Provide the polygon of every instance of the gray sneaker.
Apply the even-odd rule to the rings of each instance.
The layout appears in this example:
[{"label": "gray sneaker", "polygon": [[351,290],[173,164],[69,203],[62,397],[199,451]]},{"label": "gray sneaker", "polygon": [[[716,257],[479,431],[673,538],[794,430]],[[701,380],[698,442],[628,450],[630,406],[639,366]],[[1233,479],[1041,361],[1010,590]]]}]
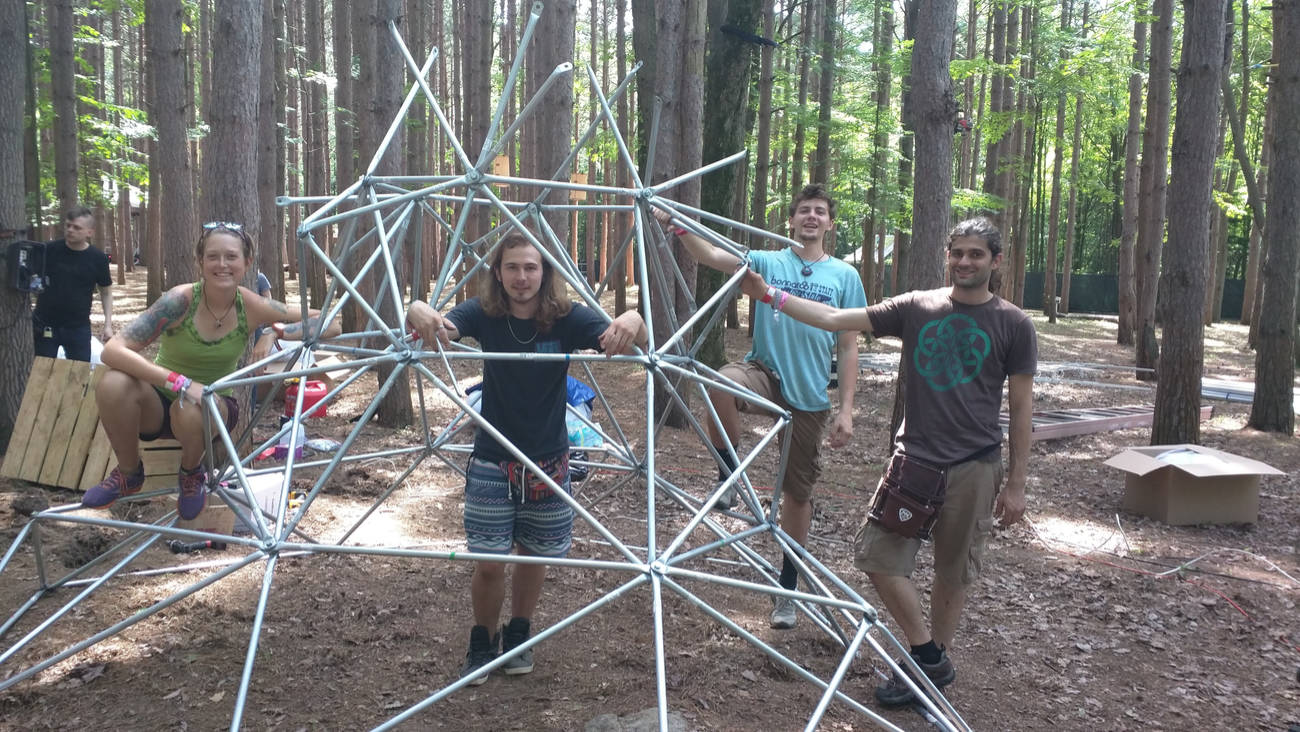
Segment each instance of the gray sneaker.
[{"label": "gray sneaker", "polygon": [[[484,626],[477,625],[472,628],[469,648],[460,674],[462,678],[476,674],[480,669],[494,661],[497,657],[497,650],[499,646],[499,636],[488,637],[489,630]],[[480,673],[470,681],[470,685],[479,685],[487,681],[488,673]]]},{"label": "gray sneaker", "polygon": [[773,597],[774,608],[771,614],[770,627],[774,629],[791,629],[795,627],[797,620],[797,611],[794,599],[787,597]]},{"label": "gray sneaker", "polygon": [[[502,642],[502,655],[508,654],[511,650],[527,641],[530,635],[530,621],[525,618],[513,618],[508,625],[503,626],[501,634]],[[520,675],[529,673],[534,669],[533,652],[531,648],[507,660],[502,667],[503,673],[507,675]]]},{"label": "gray sneaker", "polygon": [[733,508],[737,501],[736,490],[734,486],[726,489],[721,495],[718,500],[714,505],[714,510],[729,510]]},{"label": "gray sneaker", "polygon": [[[875,695],[878,701],[885,707],[895,707],[910,703],[915,700],[915,695],[907,684],[897,673],[893,673],[890,679],[876,688]],[[946,652],[946,648],[942,648],[940,660],[933,664],[927,664],[914,654],[913,659],[934,685],[940,690],[955,681],[955,669]],[[910,668],[901,666],[910,674]]]}]

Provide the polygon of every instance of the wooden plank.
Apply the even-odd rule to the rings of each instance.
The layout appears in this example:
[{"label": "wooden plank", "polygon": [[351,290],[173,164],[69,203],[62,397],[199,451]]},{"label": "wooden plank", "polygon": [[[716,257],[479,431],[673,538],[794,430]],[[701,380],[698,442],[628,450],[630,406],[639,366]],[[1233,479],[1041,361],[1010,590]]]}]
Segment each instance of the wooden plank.
[{"label": "wooden plank", "polygon": [[90,379],[90,363],[77,361],[72,363],[66,384],[59,402],[57,415],[48,441],[43,463],[37,482],[46,485],[57,485],[66,458],[71,437],[77,422],[86,393],[86,386]]},{"label": "wooden plank", "polygon": [[[1155,408],[1146,406],[1132,406],[1130,407],[1057,410],[1034,413],[1031,438],[1034,441],[1125,429],[1151,426]],[[1201,408],[1201,421],[1208,419],[1213,415],[1213,406],[1204,404]],[[1009,423],[1009,416],[1005,413],[1000,416],[1000,423],[1005,432]]]},{"label": "wooden plank", "polygon": [[142,443],[140,452],[145,468],[145,476],[154,476],[163,475],[168,476],[174,481],[179,470],[181,453],[179,441],[169,439]]},{"label": "wooden plank", "polygon": [[49,441],[63,396],[72,372],[72,362],[66,359],[56,359],[47,382],[29,438],[29,446],[22,463],[18,478],[35,482],[39,479],[45,452],[49,446]]},{"label": "wooden plank", "polygon": [[110,442],[104,429],[102,423],[97,423],[94,436],[79,486],[80,490],[84,491],[100,482],[109,472],[113,466],[113,455]]},{"label": "wooden plank", "polygon": [[92,369],[91,377],[87,387],[86,394],[81,403],[75,427],[69,439],[67,453],[58,479],[55,485],[70,489],[79,487],[99,421],[98,407],[95,397],[95,390],[100,380],[107,371],[107,367]]},{"label": "wooden plank", "polygon": [[0,473],[5,477],[15,478],[19,476],[30,441],[31,432],[54,364],[55,359],[36,357],[33,363],[3,465],[0,469]]}]

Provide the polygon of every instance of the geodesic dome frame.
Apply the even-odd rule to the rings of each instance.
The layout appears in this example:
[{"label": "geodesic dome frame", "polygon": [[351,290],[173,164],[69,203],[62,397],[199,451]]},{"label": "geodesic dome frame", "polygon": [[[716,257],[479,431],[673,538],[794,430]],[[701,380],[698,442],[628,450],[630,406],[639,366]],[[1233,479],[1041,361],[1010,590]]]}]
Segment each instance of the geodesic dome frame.
[{"label": "geodesic dome frame", "polygon": [[[330,198],[281,198],[280,204],[315,206],[298,230],[299,261],[315,260],[331,277],[321,310],[334,318],[350,303],[363,311],[367,327],[325,342],[313,333],[289,354],[295,366],[274,375],[258,374],[270,358],[246,366],[209,386],[203,399],[214,410],[216,389],[308,378],[339,366],[311,366],[315,353],[345,354],[348,373],[322,400],[327,404],[373,370],[379,375],[379,390],[332,458],[298,460],[296,423],[303,418],[305,390],[299,390],[291,420],[261,444],[241,451],[236,438],[219,423],[211,434],[234,459],[210,465],[213,489],[252,531],[248,536],[214,534],[178,528],[174,511],[149,524],[78,513],[76,504],[43,510],[25,525],[0,562],[0,577],[23,545],[35,552],[39,586],[0,628],[4,639],[39,601],[61,589],[80,588],[73,597],[0,652],[0,669],[13,662],[20,650],[109,581],[126,573],[143,552],[163,538],[226,541],[248,552],[185,588],[0,681],[2,691],[255,563],[266,563],[230,729],[241,725],[278,560],[292,554],[361,554],[417,561],[497,561],[604,570],[627,577],[617,587],[535,635],[510,655],[533,648],[633,590],[648,588],[655,639],[653,652],[659,726],[667,729],[669,702],[663,608],[665,593],[673,593],[822,692],[806,726],[815,729],[830,703],[837,700],[884,728],[898,728],[840,687],[854,658],[868,649],[897,673],[904,671],[891,657],[911,658],[865,599],[783,531],[777,522],[780,477],[767,503],[746,475],[761,451],[777,446],[784,466],[790,442],[789,413],[698,362],[692,334],[708,330],[722,315],[744,268],[681,323],[667,307],[669,337],[657,341],[651,299],[663,296],[662,282],[686,282],[672,258],[654,255],[666,242],[649,215],[652,208],[669,210],[676,223],[744,260],[747,250],[697,221],[711,221],[755,235],[787,241],[767,232],[661,197],[676,185],[743,158],[742,152],[672,180],[645,185],[621,136],[610,103],[629,86],[630,75],[607,98],[588,69],[601,108],[552,180],[492,175],[491,161],[554,84],[572,71],[570,63],[559,66],[510,126],[500,127],[523,60],[515,58],[485,141],[475,161],[462,148],[426,80],[438,50],[418,67],[393,24],[388,28],[415,80],[365,174]],[[612,531],[579,498],[566,493],[527,456],[511,445],[512,453],[571,506],[577,517],[617,558],[504,556],[348,543],[350,538],[423,461],[432,459],[463,475],[457,456],[469,451],[460,439],[470,426],[504,438],[468,403],[456,365],[497,359],[560,360],[577,365],[596,388],[601,420],[579,417],[605,444],[601,459],[588,462],[618,477],[610,491],[643,490],[646,534],[635,541]],[[634,223],[614,259],[631,250],[642,291],[641,310],[652,338],[644,352],[608,359],[600,354],[506,354],[417,342],[405,328],[406,296],[397,264],[410,244],[412,222],[420,217],[446,229],[452,244],[429,300],[440,310],[474,277],[504,232],[523,231],[580,300],[598,311],[610,279],[590,287],[546,221],[546,212],[572,208],[543,202],[551,188],[604,194],[615,202],[582,208],[632,214]],[[681,392],[691,393],[713,423],[719,423],[705,392],[711,388],[731,393],[774,419],[749,451],[731,456],[740,467],[702,496],[669,480],[657,463],[657,442],[667,410],[656,402],[656,382],[687,418],[690,430],[720,465],[703,423],[691,413]],[[843,651],[833,673],[823,679],[742,626],[688,587],[689,582],[724,586],[764,596],[794,598],[806,620]],[[410,462],[358,520],[329,543],[304,535],[299,525],[341,466],[378,457]],[[462,169],[458,175],[377,176],[373,173],[416,99],[426,101]],[[85,524],[123,530],[127,538],[62,578],[49,578],[40,543],[41,527]],[[388,390],[406,387],[414,375],[422,443],[365,454],[355,446]],[[633,183],[629,189],[559,180],[602,125],[607,125]],[[638,433],[624,429],[600,387],[595,362],[642,375],[646,403]],[[770,539],[797,564],[809,591],[786,591],[776,582],[777,569],[750,544],[760,537]],[[924,714],[943,729],[967,729],[954,707],[925,680],[914,687]],[[467,677],[455,680],[375,727],[389,730],[469,684]],[[250,480],[273,472],[282,475],[275,511],[261,510]],[[454,403],[461,413],[448,425],[430,425],[425,403],[427,389]],[[290,444],[284,466],[253,468],[253,458],[286,435]],[[467,222],[482,207],[494,214],[497,222],[483,237],[465,241]],[[503,201],[493,185],[537,185],[543,192],[531,201]],[[753,574],[749,580],[710,571],[705,559],[724,555]],[[320,471],[303,500],[291,508],[289,492],[293,477],[307,470]],[[661,535],[660,510],[672,510],[688,517],[684,525]],[[317,243],[317,234],[331,225],[342,229],[335,248],[329,253]],[[543,8],[535,2],[519,48],[526,47]],[[719,500],[733,488],[742,500],[736,510],[720,511]],[[460,206],[454,222],[440,215],[439,201]],[[300,304],[305,312],[309,295],[304,286]],[[147,501],[160,491],[132,498]],[[912,666],[912,678],[926,678]]]}]

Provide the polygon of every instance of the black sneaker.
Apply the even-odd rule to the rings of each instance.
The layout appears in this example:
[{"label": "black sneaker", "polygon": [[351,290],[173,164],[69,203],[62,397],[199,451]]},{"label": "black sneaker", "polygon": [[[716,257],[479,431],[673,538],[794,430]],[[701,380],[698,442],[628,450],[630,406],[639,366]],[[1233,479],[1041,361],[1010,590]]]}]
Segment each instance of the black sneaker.
[{"label": "black sneaker", "polygon": [[[911,687],[895,672],[890,680],[875,689],[875,696],[882,705],[888,707],[902,706],[913,701],[915,697]],[[918,656],[913,655],[913,659],[934,685],[939,690],[952,683],[956,675],[955,669],[946,653],[946,649],[942,649],[939,661],[933,664],[923,663]],[[908,667],[900,663],[904,670],[910,672]]]},{"label": "black sneaker", "polygon": [[[489,631],[485,626],[475,625],[471,631],[469,648],[461,673],[462,678],[475,674],[478,670],[494,661],[498,654],[499,636],[493,636],[489,638]],[[470,685],[478,685],[484,683],[488,677],[488,673],[481,673],[469,681]]]},{"label": "black sneaker", "polygon": [[[516,617],[511,619],[510,623],[502,628],[501,634],[502,642],[502,655],[508,654],[511,650],[527,641],[530,636],[530,621],[526,618]],[[530,648],[515,656],[505,661],[502,670],[506,675],[518,675],[530,673],[534,669],[532,648]]]}]

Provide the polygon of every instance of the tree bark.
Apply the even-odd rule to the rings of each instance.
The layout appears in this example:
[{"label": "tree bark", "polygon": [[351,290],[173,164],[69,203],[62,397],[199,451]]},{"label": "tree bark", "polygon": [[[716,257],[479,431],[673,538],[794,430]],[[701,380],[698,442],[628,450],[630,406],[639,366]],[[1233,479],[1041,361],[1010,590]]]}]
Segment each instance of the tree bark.
[{"label": "tree bark", "polygon": [[[3,1],[0,5],[0,247],[7,247],[17,236],[11,232],[26,228],[24,197],[24,88],[27,46],[25,14],[25,3]],[[28,295],[8,286],[0,286],[0,341],[8,345],[0,351],[0,454],[8,448],[33,358],[33,342],[28,310]]]},{"label": "tree bark", "polygon": [[74,68],[75,64],[73,4],[71,0],[51,0],[50,60],[51,92],[54,117],[53,121],[56,195],[60,208],[60,215],[78,205],[78,115]]},{"label": "tree bark", "polygon": [[[310,76],[304,80],[306,95],[306,114],[303,120],[304,129],[310,132],[304,137],[307,144],[305,152],[307,167],[307,195],[325,195],[331,188],[328,161],[328,115],[324,82],[325,60],[323,29],[323,3],[309,0],[305,4],[305,32],[306,62]],[[304,265],[311,306],[319,307],[323,302],[327,286],[325,265],[314,256]],[[330,252],[329,230],[317,229],[314,235],[317,243],[324,251]],[[378,42],[388,37],[387,29],[377,25]],[[397,110],[397,105],[383,111],[386,116]],[[404,73],[404,62],[394,73]]]},{"label": "tree bark", "polygon": [[23,74],[27,104],[24,117],[26,124],[23,149],[25,164],[24,182],[27,208],[28,236],[35,241],[45,239],[41,230],[41,212],[43,201],[41,181],[40,147],[38,141],[37,104],[37,77],[35,59],[35,44],[31,34],[33,29],[24,5],[24,11],[21,17],[23,46],[25,50]]},{"label": "tree bark", "polygon": [[[373,94],[368,114],[373,116],[369,127],[374,137],[366,146],[368,152],[376,149],[391,122],[391,117],[402,105],[407,68],[388,25],[400,21],[402,0],[377,0],[374,25]],[[381,399],[376,415],[379,424],[392,429],[411,425],[414,415],[411,400],[410,373],[402,366],[403,370],[391,388]],[[403,175],[405,133],[400,125],[375,169],[377,176]],[[378,311],[385,323],[400,325],[404,316],[396,308],[388,290],[377,287],[385,273],[382,265],[372,271],[373,292],[379,292]],[[404,293],[406,284],[405,257],[393,251],[393,263],[398,293]],[[380,384],[385,383],[393,369],[398,368],[394,363],[377,366],[377,374]]]},{"label": "tree bark", "polygon": [[[1266,251],[1262,275],[1261,311],[1269,314],[1268,318],[1260,318],[1257,327],[1255,390],[1248,425],[1256,429],[1293,435],[1295,423],[1293,390],[1295,374],[1297,252],[1300,248],[1300,209],[1292,205],[1269,205],[1264,233]],[[1268,191],[1300,191],[1300,55],[1294,52],[1300,48],[1300,3],[1274,3],[1272,8],[1274,60],[1277,64],[1270,86],[1271,106],[1275,111],[1271,161],[1268,171]]]},{"label": "tree bark", "polygon": [[[152,261],[162,263],[161,289],[195,280],[196,268],[193,244],[198,232],[194,211],[193,177],[187,137],[186,120],[194,98],[186,82],[185,55],[182,33],[184,10],[182,5],[162,0],[147,0],[146,18],[153,97],[151,116],[157,135],[157,178],[151,177],[151,204],[157,204],[160,218],[159,238],[162,255]],[[236,85],[230,92],[242,92],[239,81],[231,81]],[[254,119],[251,113],[244,120]]]},{"label": "tree bark", "polygon": [[[1249,236],[1248,250],[1241,315],[1241,323],[1251,326],[1247,343],[1253,348],[1257,334],[1256,328],[1259,299],[1260,268],[1263,257],[1263,232],[1266,218],[1252,216],[1251,228]],[[1261,137],[1261,148],[1260,163],[1255,175],[1260,198],[1267,196],[1267,183],[1272,151],[1272,141],[1275,116],[1275,95],[1269,94],[1267,99],[1263,133]]]},{"label": "tree bark", "polygon": [[790,191],[799,191],[803,185],[803,178],[806,130],[804,121],[808,100],[810,77],[810,53],[809,49],[813,30],[811,4],[806,2],[801,11],[801,34],[797,42],[799,49],[799,78],[797,107],[795,111],[795,126],[793,136],[793,149],[790,162],[791,170]]},{"label": "tree bark", "polygon": [[[871,172],[871,183],[867,193],[868,220],[865,224],[862,274],[869,302],[878,302],[884,295],[883,279],[885,234],[891,208],[889,197],[884,195],[891,126],[886,123],[890,116],[891,100],[892,67],[889,61],[893,51],[894,19],[892,3],[877,4],[879,17],[875,27],[872,64],[876,82],[872,143]],[[867,262],[872,261],[873,249],[875,253],[875,267],[868,267]],[[869,269],[874,269],[874,273],[868,274]]]},{"label": "tree bark", "polygon": [[[749,90],[753,71],[751,56],[754,44],[738,34],[754,34],[762,11],[762,3],[757,0],[727,0],[710,4],[709,35],[704,100],[702,163],[707,164],[742,150],[748,130],[746,126]],[[712,173],[703,180],[700,192],[701,207],[711,212],[730,215],[736,197],[743,197],[744,186],[739,165],[730,165]],[[705,341],[697,356],[701,361],[717,369],[727,362],[720,323],[708,333],[698,335]],[[707,268],[697,268],[696,301],[702,303],[718,291],[724,279],[724,274]],[[724,235],[730,234],[719,226],[710,225]],[[723,25],[738,32],[722,32]]]},{"label": "tree bark", "polygon": [[950,204],[952,193],[953,126],[957,109],[949,69],[956,15],[956,0],[931,0],[918,15],[910,69],[912,115],[916,146],[912,222],[913,238],[909,258],[909,289],[928,289],[941,286],[944,280],[944,252],[950,227]]},{"label": "tree bark", "polygon": [[[260,241],[260,209],[257,198],[257,136],[248,134],[248,122],[257,119],[260,90],[256,84],[248,84],[247,80],[261,78],[261,2],[257,0],[224,0],[214,9],[212,98],[209,107],[209,157],[204,163],[202,207],[206,220],[240,222],[256,243]],[[255,271],[245,276],[246,285],[255,283]]]},{"label": "tree bark", "polygon": [[[810,182],[828,183],[829,178],[831,117],[834,91],[837,17],[835,0],[822,0],[821,19],[819,91],[818,96],[819,107],[817,144],[810,171]],[[833,245],[829,252],[834,255]]]},{"label": "tree bark", "polygon": [[1158,286],[1165,226],[1165,209],[1167,190],[1168,135],[1170,107],[1170,71],[1172,40],[1173,0],[1155,0],[1155,21],[1151,27],[1151,54],[1149,67],[1147,105],[1141,167],[1139,175],[1139,225],[1135,256],[1136,314],[1135,322],[1137,379],[1152,380],[1159,357],[1159,343],[1155,335]]},{"label": "tree bark", "polygon": [[[1079,169],[1082,150],[1083,93],[1076,93],[1073,128],[1071,164],[1069,180],[1070,186],[1067,205],[1066,239],[1064,245],[1064,258],[1062,273],[1059,314],[1068,314],[1069,306],[1071,277],[1074,265],[1074,250],[1077,233],[1076,220]],[[1089,1],[1085,0],[1080,21],[1080,38],[1085,39],[1088,33]]]},{"label": "tree bark", "polygon": [[282,144],[281,131],[276,118],[276,49],[278,30],[274,5],[281,0],[261,0],[261,52],[259,56],[259,77],[257,155],[257,185],[259,208],[260,236],[258,241],[256,266],[271,282],[273,298],[284,299],[281,261],[282,213],[274,202],[280,192],[277,175],[277,158],[279,149]]},{"label": "tree bark", "polygon": [[[1046,263],[1044,269],[1042,301],[1043,311],[1050,323],[1055,323],[1057,319],[1056,298],[1057,294],[1057,261],[1062,185],[1063,147],[1066,111],[1066,95],[1063,90],[1058,95],[1056,108],[1052,171],[1046,247]],[[1062,7],[1061,22],[1061,31],[1063,36],[1069,31],[1071,2],[1067,1]],[[1069,57],[1068,51],[1063,46],[1060,63],[1064,66]]]},{"label": "tree bark", "polygon": [[1171,253],[1164,274],[1163,337],[1151,437],[1153,445],[1199,442],[1202,367],[1204,360],[1204,333],[1202,321],[1209,241],[1209,228],[1218,121],[1221,101],[1220,81],[1223,70],[1224,33],[1224,0],[1187,0],[1181,60],[1177,81],[1177,115],[1173,135],[1171,180],[1169,190],[1169,230]]},{"label": "tree bark", "polygon": [[[631,274],[628,262],[630,258],[631,247],[628,254],[617,258],[611,264],[615,272],[612,279],[614,293],[615,315],[627,311],[627,286]],[[627,77],[628,70],[627,65],[626,0],[617,0],[616,24],[617,64],[616,72],[620,82]],[[628,98],[632,92],[630,88],[617,99],[619,133],[625,144],[632,145]],[[631,229],[631,214],[616,213],[615,240],[620,247],[627,238]],[[621,187],[629,187],[631,179],[626,165],[619,164],[617,168],[617,185]]]},{"label": "tree bark", "polygon": [[1139,19],[1134,22],[1134,40],[1133,71],[1128,78],[1128,118],[1125,139],[1125,155],[1123,189],[1123,213],[1118,266],[1118,301],[1119,319],[1117,337],[1118,345],[1135,345],[1136,309],[1135,253],[1139,218],[1139,172],[1138,157],[1142,116],[1142,75],[1139,70],[1145,57],[1147,24]]}]

